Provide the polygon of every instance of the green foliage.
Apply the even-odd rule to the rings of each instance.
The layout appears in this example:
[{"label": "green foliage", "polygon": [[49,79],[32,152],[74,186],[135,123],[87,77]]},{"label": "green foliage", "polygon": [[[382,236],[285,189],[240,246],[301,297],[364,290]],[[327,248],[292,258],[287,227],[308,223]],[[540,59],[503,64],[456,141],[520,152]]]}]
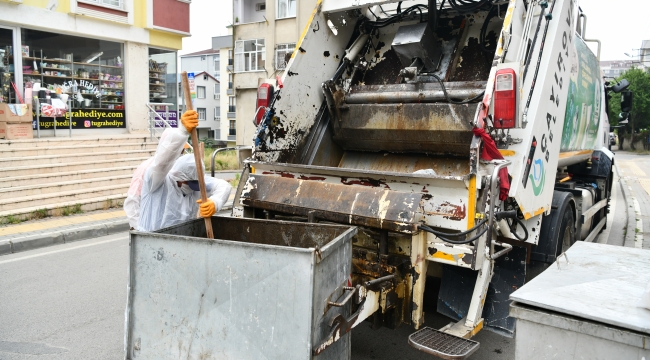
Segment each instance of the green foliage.
[{"label": "green foliage", "polygon": [[6,217],[4,223],[7,224],[16,224],[22,222],[22,221],[20,218],[16,217],[12,216],[14,215],[10,215]]},{"label": "green foliage", "polygon": [[33,212],[31,218],[34,219],[40,219],[48,217],[48,210],[46,209],[40,209]]},{"label": "green foliage", "polygon": [[230,185],[234,188],[237,188],[238,185],[240,180],[240,174],[238,173],[236,174],[235,175],[235,179],[233,179],[229,181]]},{"label": "green foliage", "polygon": [[[646,129],[650,128],[650,73],[635,68],[631,68],[615,80],[619,81],[626,78],[630,83],[629,89],[633,95],[633,104],[629,122],[627,126],[619,130],[619,135],[626,133],[631,133],[630,140],[632,145],[634,139],[648,134],[641,135],[636,133],[640,129]],[[609,111],[608,116],[612,125],[618,125],[618,116],[621,111],[621,94],[612,93],[609,102]],[[621,136],[619,140],[624,139]],[[629,138],[625,137],[626,141]]]},{"label": "green foliage", "polygon": [[81,208],[81,204],[75,204],[75,205],[71,207],[67,206],[62,208],[62,215],[64,216],[68,216],[70,215],[83,213],[83,211]]}]

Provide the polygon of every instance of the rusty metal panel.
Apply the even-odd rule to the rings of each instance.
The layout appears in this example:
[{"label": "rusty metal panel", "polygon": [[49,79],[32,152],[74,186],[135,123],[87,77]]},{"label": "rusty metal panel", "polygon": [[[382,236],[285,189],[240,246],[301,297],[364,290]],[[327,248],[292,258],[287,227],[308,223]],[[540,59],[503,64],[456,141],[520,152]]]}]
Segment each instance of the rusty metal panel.
[{"label": "rusty metal panel", "polygon": [[[391,190],[403,193],[414,193],[421,197],[420,206],[417,210],[416,221],[423,221],[430,226],[456,230],[467,230],[467,214],[470,210],[468,199],[468,176],[456,176],[409,174],[385,171],[363,170],[291,164],[265,163],[252,161],[248,163],[255,169],[255,173],[266,176],[319,182],[337,185],[343,184],[358,187],[379,188],[385,190]],[[246,183],[237,202],[243,204],[249,196],[250,191],[258,186],[243,179]],[[352,199],[346,200],[350,204],[354,199],[356,192],[352,192]],[[349,223],[347,217],[339,222]]]},{"label": "rusty metal panel", "polygon": [[131,232],[129,280],[129,294],[127,308],[126,359],[214,359],[350,359],[350,336],[346,333],[317,357],[312,354],[312,346],[321,342],[330,331],[331,321],[340,315],[347,316],[348,308],[327,307],[327,300],[342,283],[347,282],[351,269],[352,238],[357,230],[348,226],[212,217],[216,240],[206,239],[204,220],[195,220],[153,233]]},{"label": "rusty metal panel", "polygon": [[258,175],[249,176],[250,191],[242,202],[246,205],[268,210],[306,216],[313,210],[316,218],[341,223],[353,224],[394,231],[409,233],[413,231],[416,220],[416,213],[421,200],[422,194],[398,192],[383,188],[363,186],[348,186],[341,184],[334,184],[318,181],[305,180],[281,177]]},{"label": "rusty metal panel", "polygon": [[413,152],[468,156],[473,135],[471,123],[476,112],[478,104],[349,104],[341,108],[341,118],[333,123],[335,141],[346,150]]}]

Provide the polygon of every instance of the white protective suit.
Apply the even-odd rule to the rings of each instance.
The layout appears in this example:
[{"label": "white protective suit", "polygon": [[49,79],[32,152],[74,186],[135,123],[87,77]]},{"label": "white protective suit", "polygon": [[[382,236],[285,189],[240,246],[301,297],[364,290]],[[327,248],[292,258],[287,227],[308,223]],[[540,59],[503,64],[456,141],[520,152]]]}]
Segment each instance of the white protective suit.
[{"label": "white protective suit", "polygon": [[[169,134],[158,146],[152,162],[145,174],[142,189],[140,207],[140,217],[138,222],[137,231],[154,231],[196,218],[200,206],[196,201],[201,198],[200,191],[192,191],[186,183],[179,187],[177,182],[197,180],[195,161],[193,154],[184,155],[174,161],[182,149],[189,134],[184,128],[180,127]],[[223,180],[205,176],[205,182],[207,195],[215,204],[216,211],[220,211],[228,199],[232,188],[230,184]]]},{"label": "white protective suit", "polygon": [[[130,226],[130,228],[136,229],[138,224],[140,212],[140,206],[142,186],[146,172],[153,161],[154,157],[151,157],[140,164],[136,169],[133,174],[128,192],[123,206]],[[177,132],[178,130],[171,128],[167,128],[161,135],[159,143],[163,143],[168,135],[173,132]],[[180,157],[181,153],[176,156]]]}]

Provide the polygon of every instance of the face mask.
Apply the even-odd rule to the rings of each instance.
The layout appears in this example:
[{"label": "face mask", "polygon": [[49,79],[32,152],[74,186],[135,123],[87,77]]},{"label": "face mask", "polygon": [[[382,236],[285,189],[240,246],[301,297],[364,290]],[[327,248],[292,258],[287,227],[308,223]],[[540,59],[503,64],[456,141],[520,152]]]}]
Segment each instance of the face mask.
[{"label": "face mask", "polygon": [[182,184],[180,190],[181,188],[181,192],[185,195],[190,195],[193,191],[188,184]]}]

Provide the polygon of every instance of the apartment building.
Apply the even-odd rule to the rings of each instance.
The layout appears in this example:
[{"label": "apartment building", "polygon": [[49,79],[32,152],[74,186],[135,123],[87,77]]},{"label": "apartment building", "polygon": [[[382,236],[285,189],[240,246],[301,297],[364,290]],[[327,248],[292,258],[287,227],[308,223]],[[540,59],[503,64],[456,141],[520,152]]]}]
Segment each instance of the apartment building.
[{"label": "apartment building", "polygon": [[[14,103],[26,98],[30,103],[34,96],[40,96],[34,87],[72,96],[73,134],[103,134],[140,133],[149,132],[149,109],[162,110],[158,104],[171,103],[170,110],[176,115],[177,83],[177,51],[182,47],[182,38],[190,35],[190,0],[59,0],[53,1],[12,0],[0,2],[0,102]],[[41,134],[53,136],[54,117],[40,116]]]},{"label": "apartment building", "polygon": [[221,58],[219,72],[224,75],[221,81],[219,99],[220,97],[220,109],[221,139],[227,141],[230,148],[236,145],[236,133],[237,121],[233,81],[234,62],[233,43],[233,36],[231,35],[212,37],[212,50],[219,50]]},{"label": "apartment building", "polygon": [[[180,56],[180,72],[194,73],[197,97],[194,103],[194,107],[199,115],[199,125],[197,128],[199,139],[207,138],[217,140],[223,140],[224,146],[226,142],[226,137],[222,133],[221,119],[220,74],[220,57],[219,50],[209,49],[191,53]],[[181,87],[179,82],[179,96],[178,103],[183,104],[183,95]]]},{"label": "apartment building", "polygon": [[234,56],[233,69],[234,97],[230,105],[235,111],[236,119],[236,145],[241,146],[251,146],[253,137],[256,129],[253,119],[256,108],[257,87],[264,82],[275,82],[276,75],[281,75],[310,16],[316,5],[317,0],[233,0],[233,24]]}]

